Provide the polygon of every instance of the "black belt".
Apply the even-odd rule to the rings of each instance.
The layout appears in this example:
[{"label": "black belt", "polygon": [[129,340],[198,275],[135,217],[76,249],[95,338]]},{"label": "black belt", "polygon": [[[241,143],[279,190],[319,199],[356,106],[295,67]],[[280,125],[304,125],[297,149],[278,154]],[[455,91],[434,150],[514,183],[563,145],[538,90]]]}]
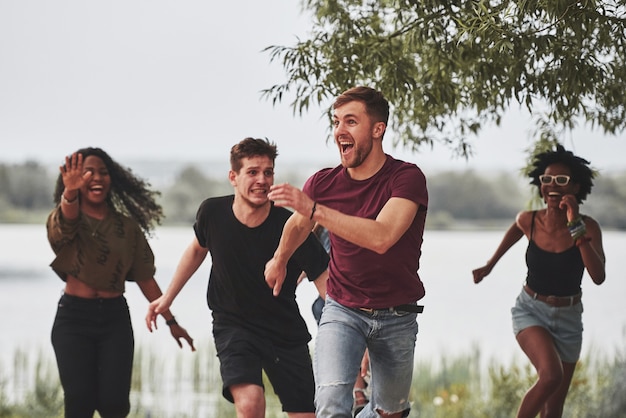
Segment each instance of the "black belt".
[{"label": "black belt", "polygon": [[359,308],[359,310],[370,313],[385,311],[387,312],[392,311],[404,312],[417,313],[422,313],[424,309],[424,306],[415,304],[404,304],[389,308],[376,309],[368,308]]}]

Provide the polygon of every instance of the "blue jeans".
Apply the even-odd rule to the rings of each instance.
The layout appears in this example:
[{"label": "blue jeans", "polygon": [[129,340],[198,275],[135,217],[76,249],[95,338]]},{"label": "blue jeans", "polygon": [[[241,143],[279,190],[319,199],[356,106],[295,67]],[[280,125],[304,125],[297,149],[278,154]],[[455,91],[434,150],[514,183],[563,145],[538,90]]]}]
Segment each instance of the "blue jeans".
[{"label": "blue jeans", "polygon": [[371,393],[370,402],[358,416],[360,418],[379,417],[377,410],[387,413],[404,412],[403,416],[407,416],[410,409],[408,398],[413,374],[414,352],[418,326],[415,313],[400,312],[393,310],[378,310],[371,313],[346,307],[327,296],[316,339],[314,366],[316,386],[316,417],[352,417],[353,388],[365,349],[369,350],[371,377],[370,385]]}]

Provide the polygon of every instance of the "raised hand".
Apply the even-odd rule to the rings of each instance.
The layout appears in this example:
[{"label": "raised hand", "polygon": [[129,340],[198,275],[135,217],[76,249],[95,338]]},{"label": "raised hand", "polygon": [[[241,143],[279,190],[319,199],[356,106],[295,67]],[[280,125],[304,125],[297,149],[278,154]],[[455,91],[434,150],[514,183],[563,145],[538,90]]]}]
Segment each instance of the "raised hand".
[{"label": "raised hand", "polygon": [[83,155],[78,153],[74,153],[70,156],[66,156],[64,165],[60,166],[60,171],[62,176],[64,187],[67,191],[78,190],[94,175],[92,171],[83,172]]},{"label": "raised hand", "polygon": [[575,195],[571,194],[567,194],[562,196],[561,202],[559,204],[559,209],[567,211],[567,218],[570,222],[578,218],[579,214],[579,206],[577,201]]}]

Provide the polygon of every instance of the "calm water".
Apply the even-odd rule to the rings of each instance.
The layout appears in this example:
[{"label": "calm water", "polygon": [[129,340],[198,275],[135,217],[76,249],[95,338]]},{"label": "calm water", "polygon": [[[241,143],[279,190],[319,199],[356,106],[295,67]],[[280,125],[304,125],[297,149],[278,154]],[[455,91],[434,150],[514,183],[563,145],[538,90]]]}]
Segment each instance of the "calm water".
[{"label": "calm water", "polygon": [[[524,260],[525,240],[520,242],[509,251],[483,283],[474,285],[470,271],[484,262],[496,248],[504,231],[490,232],[460,232],[426,231],[420,273],[428,294],[422,301],[425,306],[424,314],[418,317],[419,327],[416,355],[418,361],[434,361],[444,355],[465,354],[477,346],[484,360],[496,359],[507,362],[523,357],[512,335],[510,323],[510,309],[522,285],[525,272]],[[40,352],[52,356],[49,335],[57,301],[62,289],[62,283],[48,267],[53,257],[45,235],[45,227],[36,225],[0,225],[0,368],[7,364],[16,348]],[[583,280],[584,326],[583,355],[593,350],[601,350],[609,354],[624,346],[626,314],[623,304],[626,293],[624,274],[626,270],[626,233],[609,231],[603,234],[607,260],[607,281],[601,286],[595,286],[586,274]],[[188,283],[175,301],[172,310],[180,322],[197,341],[197,348],[201,350],[211,343],[211,317],[204,297],[210,268],[208,261]],[[157,280],[164,289],[167,285],[182,252],[193,236],[192,228],[161,227],[151,241],[157,262]],[[129,282],[126,295],[130,305],[138,344],[149,344],[157,350],[179,350],[163,323],[156,333],[150,334],[143,323],[147,302],[135,284]],[[311,333],[315,335],[315,323],[309,308],[316,295],[314,285],[305,282],[298,290],[298,299]]]}]

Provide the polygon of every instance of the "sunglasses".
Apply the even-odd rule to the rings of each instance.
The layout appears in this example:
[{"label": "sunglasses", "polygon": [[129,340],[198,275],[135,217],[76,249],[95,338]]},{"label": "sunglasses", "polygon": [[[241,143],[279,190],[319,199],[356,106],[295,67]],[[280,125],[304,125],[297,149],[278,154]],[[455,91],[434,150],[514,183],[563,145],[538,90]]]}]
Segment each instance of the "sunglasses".
[{"label": "sunglasses", "polygon": [[545,175],[539,175],[539,179],[542,184],[547,185],[554,183],[559,186],[564,186],[568,184],[570,180],[570,176],[566,175]]}]

